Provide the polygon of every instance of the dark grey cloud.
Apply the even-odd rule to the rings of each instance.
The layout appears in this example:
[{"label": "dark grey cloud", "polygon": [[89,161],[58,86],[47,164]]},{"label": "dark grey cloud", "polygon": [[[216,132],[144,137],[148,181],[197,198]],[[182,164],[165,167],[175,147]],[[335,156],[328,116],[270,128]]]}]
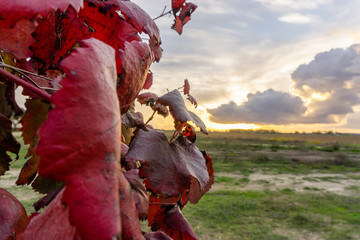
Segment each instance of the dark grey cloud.
[{"label": "dark grey cloud", "polygon": [[208,113],[210,114],[210,120],[214,122],[223,123],[246,123],[269,124],[287,124],[296,121],[297,117],[305,113],[306,108],[300,97],[293,96],[288,93],[273,90],[272,88],[265,91],[247,95],[248,100],[240,105],[237,105],[233,102],[229,102],[228,104],[224,104],[214,109],[208,109]]},{"label": "dark grey cloud", "polygon": [[[210,120],[220,123],[249,123],[266,124],[329,123],[337,123],[349,114],[354,112],[354,107],[360,104],[360,45],[354,45],[346,49],[335,49],[317,54],[313,60],[309,63],[300,65],[293,73],[291,77],[294,83],[294,89],[299,96],[270,89],[266,91],[248,95],[248,100],[240,105],[231,102],[222,105],[217,108],[208,110],[210,116]],[[306,105],[303,99],[307,99],[310,102]]]},{"label": "dark grey cloud", "polygon": [[345,117],[348,114],[354,112],[353,107],[360,104],[360,97],[359,93],[360,81],[360,45],[353,45],[346,49],[335,49],[317,54],[314,59],[310,63],[301,65],[293,72],[292,77],[295,89],[301,96],[310,97],[315,93],[328,97],[324,100],[319,100],[313,99],[307,107],[312,110],[306,117],[304,121],[308,123],[334,123]]}]

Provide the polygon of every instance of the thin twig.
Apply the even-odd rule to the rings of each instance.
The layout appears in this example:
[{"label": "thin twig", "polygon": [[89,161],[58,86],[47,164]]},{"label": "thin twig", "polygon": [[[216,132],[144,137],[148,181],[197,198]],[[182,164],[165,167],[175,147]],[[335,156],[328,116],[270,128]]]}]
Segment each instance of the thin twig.
[{"label": "thin twig", "polygon": [[48,78],[34,73],[32,72],[27,71],[13,66],[3,63],[0,63],[0,66],[6,67],[16,71],[20,71],[20,72],[28,74],[44,79],[48,81],[53,81],[53,79]]},{"label": "thin twig", "polygon": [[171,14],[172,10],[167,11],[169,12],[164,12],[166,11],[166,7],[168,6],[165,6],[161,14],[157,17],[153,19],[154,21],[166,15]]},{"label": "thin twig", "polygon": [[20,78],[19,78],[5,70],[1,68],[0,69],[0,75],[7,78],[7,79],[20,85],[26,89],[30,91],[39,97],[46,101],[50,102],[51,95],[39,88],[38,88],[32,84],[27,82],[24,80]]},{"label": "thin twig", "polygon": [[149,123],[153,118],[156,112],[155,110],[152,115],[150,117],[145,124],[145,125]]}]

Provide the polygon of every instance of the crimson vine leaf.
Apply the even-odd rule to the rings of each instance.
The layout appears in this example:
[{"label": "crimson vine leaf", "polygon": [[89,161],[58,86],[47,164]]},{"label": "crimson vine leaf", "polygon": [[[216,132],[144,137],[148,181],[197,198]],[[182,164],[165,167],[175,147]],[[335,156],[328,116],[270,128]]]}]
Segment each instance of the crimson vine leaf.
[{"label": "crimson vine leaf", "polygon": [[188,189],[193,190],[190,181],[191,176],[197,179],[202,189],[206,186],[209,180],[209,176],[205,164],[205,160],[201,153],[196,146],[185,138],[181,136],[169,144],[166,136],[162,131],[158,130],[148,129],[148,131],[139,130],[130,146],[125,158],[129,165],[136,166],[138,161],[142,164],[139,170],[139,176],[145,178],[145,184],[148,189],[155,193],[162,193],[170,196],[179,195]]},{"label": "crimson vine leaf", "polygon": [[139,173],[138,169],[132,169],[124,173],[124,175],[130,184],[130,185],[132,189],[132,194],[138,214],[139,218],[143,220],[147,218],[149,210],[149,196],[143,183],[143,179],[139,178],[138,173]]},{"label": "crimson vine leaf", "polygon": [[187,95],[189,94],[190,89],[190,85],[188,79],[185,79],[184,82],[184,94]]},{"label": "crimson vine leaf", "polygon": [[187,0],[172,0],[172,10],[174,15],[176,15],[176,14],[181,8],[185,2]]},{"label": "crimson vine leaf", "polygon": [[75,239],[76,233],[76,228],[70,224],[69,217],[71,215],[69,207],[65,203],[64,205],[62,201],[65,190],[64,188],[49,205],[43,212],[32,217],[24,232],[16,239],[25,240],[36,240],[59,239]]},{"label": "crimson vine leaf", "polygon": [[153,75],[152,73],[148,73],[144,84],[143,89],[147,90],[148,89],[152,86],[153,82]]},{"label": "crimson vine leaf", "polygon": [[12,160],[8,154],[6,153],[7,151],[11,152],[15,154],[18,154],[20,149],[20,145],[14,137],[13,138],[12,131],[12,121],[7,118],[4,115],[0,114],[0,176],[4,175],[4,174],[8,169],[9,171],[9,164]]},{"label": "crimson vine leaf", "polygon": [[138,94],[137,99],[140,104],[145,104],[147,105],[151,103],[153,104],[158,100],[158,96],[156,94],[149,92],[146,93]]},{"label": "crimson vine leaf", "polygon": [[25,103],[26,111],[20,122],[22,125],[21,132],[22,130],[22,136],[25,144],[30,144],[28,151],[25,157],[27,158],[30,157],[25,163],[21,170],[18,178],[16,182],[17,185],[22,185],[31,183],[35,177],[38,170],[39,156],[34,153],[34,149],[38,141],[37,131],[47,117],[48,112],[50,108],[50,104],[43,102],[38,99],[27,99]]},{"label": "crimson vine leaf", "polygon": [[195,106],[195,108],[198,106],[197,101],[193,96],[189,95],[188,95],[187,99]]},{"label": "crimson vine leaf", "polygon": [[206,161],[206,165],[209,176],[209,181],[205,187],[203,188],[199,185],[195,178],[191,178],[191,183],[195,190],[196,191],[191,191],[187,196],[191,203],[196,204],[206,192],[210,190],[211,187],[214,183],[214,171],[213,167],[212,160],[207,154],[205,151],[202,151],[202,153]]},{"label": "crimson vine leaf", "polygon": [[59,9],[61,12],[65,11],[70,4],[77,12],[83,7],[83,0],[64,0],[66,1],[50,0],[45,1],[39,0],[34,0],[30,1],[22,0],[15,0],[9,1],[5,0],[1,0],[0,3],[1,7],[0,12],[1,19],[6,22],[11,26],[15,24],[19,20],[24,18],[32,20],[39,15],[45,18],[51,10],[55,10]]},{"label": "crimson vine leaf", "polygon": [[131,42],[125,42],[125,46],[124,50],[120,50],[120,57],[122,61],[122,74],[119,80],[117,90],[122,113],[127,112],[130,107],[132,102],[134,101],[144,85],[150,65],[152,64],[153,60],[149,47],[146,43],[142,42],[133,41]]},{"label": "crimson vine leaf", "polygon": [[[11,53],[17,57],[17,58],[22,59],[30,57],[32,53],[29,48],[35,41],[31,35],[31,34],[35,29],[36,25],[32,21],[25,19],[20,19],[14,26],[10,26],[5,22],[0,20],[0,49],[6,52]],[[0,17],[2,14],[0,9]],[[13,2],[11,1],[5,1],[8,2]],[[1,0],[0,5],[2,1]],[[3,5],[1,8],[2,9]]]},{"label": "crimson vine leaf", "polygon": [[157,26],[152,18],[142,9],[134,3],[130,1],[120,1],[119,3],[121,12],[124,14],[129,23],[130,23],[136,28],[139,33],[144,32],[148,34],[150,38],[149,42],[151,50],[156,56],[156,61],[159,61],[161,57],[161,50],[160,46],[161,42],[160,36],[160,32]]},{"label": "crimson vine leaf", "polygon": [[[33,53],[31,57],[44,62],[45,66],[43,67],[47,67],[54,58],[54,53],[56,45],[56,26],[58,19],[59,12],[56,12],[52,9],[47,16],[43,18],[39,18],[37,22],[38,24],[35,30],[31,34],[35,41],[30,47],[30,48]],[[43,48],[45,44],[46,48]]]},{"label": "crimson vine leaf", "polygon": [[180,10],[179,8],[175,8],[176,12],[174,10],[175,21],[172,27],[173,29],[177,31],[180,36],[182,33],[183,27],[187,22],[191,20],[191,14],[195,11],[197,7],[195,4],[191,3],[185,3],[185,2],[186,1],[179,1],[177,5],[181,2],[186,5],[181,5],[181,10],[179,15],[176,15],[176,13]]},{"label": "crimson vine leaf", "polygon": [[171,238],[164,233],[165,232],[158,231],[156,232],[150,232],[145,234],[144,236],[146,240],[172,240],[172,238]]},{"label": "crimson vine leaf", "polygon": [[10,117],[12,112],[12,110],[11,106],[8,101],[6,94],[6,93],[8,86],[6,82],[4,82],[0,81],[0,114],[2,114],[6,117]]},{"label": "crimson vine leaf", "polygon": [[119,202],[118,187],[116,169],[120,161],[120,120],[119,105],[115,89],[116,77],[115,52],[113,48],[98,40],[91,38],[82,42],[81,47],[77,48],[72,54],[61,62],[61,68],[68,76],[61,82],[62,87],[59,91],[52,95],[51,100],[56,107],[48,113],[48,117],[39,130],[40,140],[35,152],[40,156],[39,171],[40,176],[59,181],[65,182],[66,186],[62,200],[70,209],[70,221],[76,228],[81,237],[85,239],[110,239],[120,235],[119,205],[114,204]]},{"label": "crimson vine leaf", "polygon": [[119,50],[125,48],[125,42],[139,41],[140,43],[141,40],[136,29],[129,23],[118,15],[116,11],[120,9],[119,5],[120,1],[109,1],[105,2],[101,1],[91,1],[87,0],[83,9],[79,13],[80,20],[85,22],[88,27],[90,28],[91,32],[90,36],[100,40],[106,43],[114,48],[116,52],[117,74],[122,74],[122,61],[119,55]]},{"label": "crimson vine leaf", "polygon": [[176,205],[170,209],[163,207],[159,210],[155,217],[154,222],[152,226],[152,230],[161,230],[165,232],[169,236],[173,239],[196,240],[197,238],[190,224],[181,212],[179,206]]},{"label": "crimson vine leaf", "polygon": [[178,90],[176,90],[176,89],[172,91],[160,97],[159,96],[158,102],[166,106],[169,106],[171,114],[175,120],[184,123],[188,121],[191,121],[197,125],[201,130],[204,134],[208,134],[208,132],[205,125],[199,117],[194,113],[190,111],[188,111],[186,107],[183,99],[181,95]]},{"label": "crimson vine leaf", "polygon": [[145,239],[141,231],[141,228],[139,220],[139,216],[136,210],[134,201],[132,188],[131,188],[129,183],[126,179],[123,173],[119,169],[118,174],[118,181],[119,187],[120,205],[121,219],[122,235],[122,239]]},{"label": "crimson vine leaf", "polygon": [[0,239],[12,239],[13,233],[21,233],[25,228],[28,222],[28,218],[25,209],[19,200],[6,190],[1,188],[0,189]]}]

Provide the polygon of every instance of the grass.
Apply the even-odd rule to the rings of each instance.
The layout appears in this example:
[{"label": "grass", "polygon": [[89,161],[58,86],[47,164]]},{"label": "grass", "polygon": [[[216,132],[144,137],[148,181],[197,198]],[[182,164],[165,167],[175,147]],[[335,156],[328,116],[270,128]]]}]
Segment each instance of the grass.
[{"label": "grass", "polygon": [[360,197],[349,197],[323,193],[298,193],[290,189],[285,189],[277,191],[247,191],[243,192],[231,191],[221,191],[206,193],[198,204],[186,206],[183,211],[184,214],[192,225],[196,233],[200,239],[212,236],[213,239],[293,239],[290,233],[303,231],[316,234],[323,239],[339,239],[337,236],[347,237],[352,240],[354,236],[360,236],[360,230],[358,227],[360,223]]},{"label": "grass", "polygon": [[[273,174],[292,174],[289,178],[294,180],[295,176],[301,181],[313,182],[338,183],[343,180],[360,181],[360,146],[354,136],[331,136],[315,135],[313,140],[306,134],[293,135],[267,134],[212,133],[208,136],[198,134],[197,146],[202,150],[206,149],[208,154],[212,157],[215,171],[215,185],[223,187],[205,194],[197,205],[188,204],[182,212],[190,222],[200,239],[271,239],[275,240],[296,239],[307,239],[311,236],[316,239],[340,240],[345,239],[360,239],[360,196],[360,186],[355,184],[346,187],[347,192],[353,193],[350,197],[327,193],[326,189],[306,185],[299,193],[290,187],[276,190],[266,190],[270,189],[272,182],[267,180],[255,180],[257,184],[263,185],[265,190],[250,191],[241,189],[245,186],[249,186],[252,173]],[[16,176],[7,177],[15,184],[6,188],[16,196],[20,198],[28,213],[33,211],[32,205],[41,195],[37,194],[28,186],[15,186]],[[24,163],[27,147],[23,147],[20,152],[18,161],[11,162],[11,169],[20,169]],[[305,176],[313,173],[337,173],[337,176]],[[23,145],[22,140],[18,139]]]}]

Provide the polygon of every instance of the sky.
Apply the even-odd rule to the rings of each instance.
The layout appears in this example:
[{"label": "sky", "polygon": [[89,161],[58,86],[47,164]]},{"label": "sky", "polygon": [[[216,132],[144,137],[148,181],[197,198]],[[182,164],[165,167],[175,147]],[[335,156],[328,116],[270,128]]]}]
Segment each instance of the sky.
[{"label": "sky", "polygon": [[[199,105],[196,110],[189,104],[188,109],[195,112],[202,118],[209,129],[214,130],[237,129],[272,129],[285,132],[301,131],[310,132],[315,131],[360,132],[360,3],[356,0],[226,0],[222,1],[208,0],[192,0],[198,7],[192,16],[192,20],[186,24],[181,37],[170,28],[173,22],[172,16],[166,16],[156,20],[162,39],[163,56],[159,63],[152,64],[151,70],[154,74],[154,83],[150,91],[160,95],[183,85],[184,79],[188,79],[191,86],[190,94],[196,98]],[[160,14],[165,6],[170,10],[171,0],[132,0],[155,18]],[[151,122],[155,127],[169,129],[173,127],[172,119],[159,116]],[[145,119],[151,112],[145,107],[136,106],[139,111],[145,112]]]}]

